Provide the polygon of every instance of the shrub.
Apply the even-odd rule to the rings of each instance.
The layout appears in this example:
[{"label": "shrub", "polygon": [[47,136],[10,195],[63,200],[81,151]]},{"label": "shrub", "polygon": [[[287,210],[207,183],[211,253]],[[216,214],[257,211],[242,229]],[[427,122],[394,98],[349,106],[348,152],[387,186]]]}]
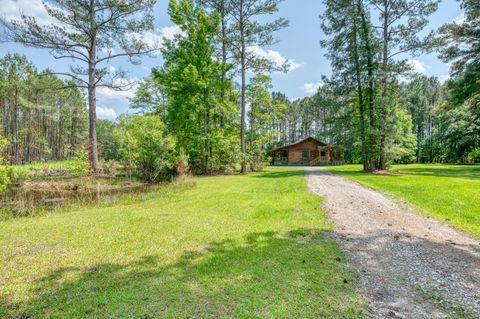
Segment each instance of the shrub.
[{"label": "shrub", "polygon": [[0,193],[4,192],[8,187],[11,183],[11,167],[10,167],[6,165],[0,164]]},{"label": "shrub", "polygon": [[2,155],[4,150],[8,143],[8,141],[4,138],[0,136],[0,193],[4,192],[11,183],[11,178],[12,170],[11,168],[6,162]]},{"label": "shrub", "polygon": [[114,137],[114,132],[116,125],[115,123],[108,120],[99,119],[97,122],[97,136],[99,157],[106,161],[115,160],[119,159],[118,147],[119,148],[118,142],[115,136]]},{"label": "shrub", "polygon": [[176,168],[175,143],[173,138],[165,133],[165,126],[159,117],[154,115],[146,115],[142,116],[137,115],[133,116],[125,116],[121,118],[119,123],[114,132],[119,144],[119,156],[124,165],[129,169],[131,173],[137,175],[147,182],[157,182],[163,174],[172,174]]},{"label": "shrub", "polygon": [[467,156],[467,161],[470,163],[480,163],[480,147],[469,152]]},{"label": "shrub", "polygon": [[75,155],[71,160],[66,162],[66,167],[68,171],[72,174],[76,174],[81,175],[88,174],[90,171],[90,167],[88,159],[88,155],[87,151],[83,150],[82,151]]},{"label": "shrub", "polygon": [[117,175],[121,167],[120,166],[118,162],[113,160],[103,161],[101,167],[102,173],[103,173],[109,176],[114,177]]}]

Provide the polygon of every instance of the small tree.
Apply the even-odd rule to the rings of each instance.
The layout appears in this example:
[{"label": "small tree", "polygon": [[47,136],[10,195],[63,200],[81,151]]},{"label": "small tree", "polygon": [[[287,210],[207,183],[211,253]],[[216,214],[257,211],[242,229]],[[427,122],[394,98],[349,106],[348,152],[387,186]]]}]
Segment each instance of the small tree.
[{"label": "small tree", "polygon": [[254,171],[261,168],[266,159],[266,151],[267,146],[272,144],[273,140],[281,134],[273,128],[273,123],[280,118],[280,115],[286,110],[286,105],[278,101],[273,101],[272,97],[269,91],[272,87],[271,78],[267,75],[257,75],[250,80],[250,84],[247,87],[247,102],[251,108],[248,113],[249,121],[249,128],[247,136],[247,152],[250,162],[250,170]]},{"label": "small tree", "polygon": [[44,6],[49,16],[57,23],[48,25],[43,25],[34,17],[22,14],[20,21],[0,20],[7,29],[7,35],[11,40],[22,43],[27,46],[48,49],[56,59],[69,59],[78,63],[70,66],[70,72],[55,73],[68,76],[76,81],[76,86],[87,89],[88,93],[89,119],[89,158],[93,173],[99,173],[96,126],[96,89],[100,87],[107,87],[119,90],[129,88],[131,84],[124,82],[125,72],[121,70],[111,72],[104,64],[116,58],[127,57],[134,63],[139,63],[138,57],[158,49],[149,45],[141,39],[141,33],[153,29],[153,10],[156,0],[90,0],[86,1],[70,0],[44,0]]},{"label": "small tree", "polygon": [[158,181],[161,175],[174,168],[176,163],[174,150],[175,146],[175,142],[173,138],[165,134],[165,126],[158,116],[152,115],[147,115],[141,116],[135,115],[133,116],[125,116],[121,118],[119,123],[114,132],[119,144],[119,155],[122,162],[131,168],[146,182],[154,182]]},{"label": "small tree", "polygon": [[[233,26],[229,38],[230,48],[237,63],[240,70],[240,103],[241,117],[240,140],[242,154],[246,156],[246,125],[247,71],[252,70],[259,72],[274,69],[275,67],[271,62],[266,59],[259,58],[252,49],[256,47],[262,47],[271,45],[276,42],[273,33],[289,25],[289,21],[283,18],[279,18],[271,22],[265,23],[258,22],[263,16],[273,14],[278,11],[278,4],[284,0],[232,0],[230,6]],[[289,70],[290,64],[288,61],[278,69]],[[246,161],[242,160],[242,173],[246,173]]]},{"label": "small tree", "polygon": [[230,102],[223,96],[228,79],[221,83],[221,75],[225,66],[215,58],[215,44],[218,38],[219,18],[217,14],[208,14],[191,0],[171,0],[169,6],[169,13],[172,21],[180,27],[184,34],[178,36],[172,41],[167,41],[162,51],[165,62],[162,68],[154,70],[154,78],[165,91],[168,98],[165,120],[170,133],[175,134],[178,148],[185,151],[193,167],[205,174],[216,168],[220,161],[215,161],[216,155],[225,151],[221,141],[230,137],[229,125],[232,121],[228,118],[232,111]]}]

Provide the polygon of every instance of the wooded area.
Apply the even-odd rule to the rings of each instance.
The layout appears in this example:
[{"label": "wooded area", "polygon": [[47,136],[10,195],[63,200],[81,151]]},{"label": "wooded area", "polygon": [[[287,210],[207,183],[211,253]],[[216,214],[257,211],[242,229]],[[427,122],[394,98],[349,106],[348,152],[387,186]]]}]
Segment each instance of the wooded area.
[{"label": "wooded area", "polygon": [[[89,152],[92,171],[98,174],[97,150],[102,162],[114,160],[129,167],[147,180],[175,172],[179,163],[187,164],[192,172],[206,174],[217,172],[255,170],[268,162],[272,149],[311,136],[345,149],[345,161],[363,164],[366,171],[386,168],[388,163],[474,163],[480,161],[480,62],[479,3],[474,0],[462,0],[465,21],[451,23],[420,38],[431,14],[437,9],[438,0],[381,0],[368,2],[361,0],[325,0],[326,10],[321,16],[322,42],[333,70],[333,77],[322,77],[322,84],[314,96],[293,100],[272,87],[270,72],[289,70],[289,61],[280,66],[255,53],[254,49],[275,43],[275,32],[289,25],[284,18],[275,18],[269,22],[264,17],[277,13],[280,0],[171,0],[168,9],[169,16],[182,32],[160,45],[146,45],[139,34],[153,28],[153,1],[124,2],[55,0],[46,3],[50,15],[70,28],[62,29],[37,24],[36,19],[25,16],[19,21],[2,21],[11,39],[29,46],[50,49],[57,59],[72,58],[71,73],[61,73],[68,81],[59,80],[54,70],[37,71],[23,56],[8,54],[1,59],[0,99],[2,135],[9,142],[2,154],[12,164],[66,159]],[[140,56],[160,50],[164,63],[153,69],[150,77],[140,83],[131,104],[137,115],[123,115],[113,123],[96,119],[96,88],[106,86],[120,90],[126,87],[122,71],[111,72],[105,63],[122,55],[138,63]],[[408,60],[411,54],[436,51],[443,60],[453,62],[451,78],[442,84],[437,78],[414,74]],[[143,143],[145,136],[156,136],[163,147],[154,147],[155,141]],[[114,53],[104,49],[118,46],[122,53]],[[85,101],[89,104],[89,119],[87,124]],[[146,13],[140,20],[137,13]]]},{"label": "wooded area", "polygon": [[60,161],[70,159],[74,156],[81,156],[85,146],[85,140],[87,128],[87,115],[83,94],[70,82],[64,82],[47,70],[39,73],[34,66],[22,56],[15,54],[6,54],[0,61],[0,126],[2,130],[2,136],[8,140],[8,144],[4,151],[4,156],[11,164],[21,164],[39,161]]}]

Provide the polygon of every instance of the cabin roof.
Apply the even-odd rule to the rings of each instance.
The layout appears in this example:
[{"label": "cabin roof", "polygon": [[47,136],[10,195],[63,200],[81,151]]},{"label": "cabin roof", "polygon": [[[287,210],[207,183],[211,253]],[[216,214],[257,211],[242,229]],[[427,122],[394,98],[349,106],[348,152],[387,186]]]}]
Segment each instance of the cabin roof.
[{"label": "cabin roof", "polygon": [[272,149],[272,151],[275,151],[285,149],[301,144],[310,140],[312,140],[318,143],[323,146],[327,146],[327,144],[315,138],[311,137],[308,137],[304,139],[295,143],[290,144],[276,148]]}]

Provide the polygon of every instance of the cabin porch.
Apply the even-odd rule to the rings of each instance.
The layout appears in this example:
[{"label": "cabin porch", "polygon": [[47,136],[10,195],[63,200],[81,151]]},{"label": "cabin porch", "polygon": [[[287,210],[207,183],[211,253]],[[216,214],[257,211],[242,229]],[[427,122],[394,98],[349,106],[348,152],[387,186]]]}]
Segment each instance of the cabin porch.
[{"label": "cabin porch", "polygon": [[272,161],[274,166],[336,166],[344,164],[343,153],[343,149],[331,146],[323,146],[325,147],[320,147],[316,150],[280,149],[272,151]]}]

